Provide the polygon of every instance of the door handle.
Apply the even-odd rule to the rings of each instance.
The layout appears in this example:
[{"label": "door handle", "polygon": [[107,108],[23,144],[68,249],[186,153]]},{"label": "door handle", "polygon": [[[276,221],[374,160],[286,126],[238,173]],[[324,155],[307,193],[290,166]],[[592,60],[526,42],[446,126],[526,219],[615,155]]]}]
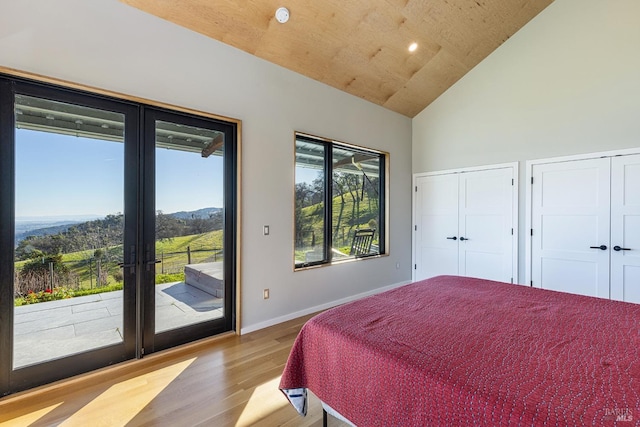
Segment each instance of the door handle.
[{"label": "door handle", "polygon": [[464,237],[460,237],[460,241],[462,241],[471,240],[469,239]]},{"label": "door handle", "polygon": [[448,237],[445,239],[454,240],[454,241],[457,240],[457,237],[455,236],[451,237]]},{"label": "door handle", "polygon": [[605,245],[601,245],[599,246],[592,246],[589,248],[594,249],[606,250],[607,248],[607,246]]},{"label": "door handle", "polygon": [[123,269],[126,268],[130,268],[132,273],[136,272],[135,271],[136,263],[136,259],[135,246],[132,245],[130,249],[130,262],[127,264],[123,263],[125,262],[118,263],[118,266]]},{"label": "door handle", "polygon": [[150,266],[153,265],[160,263],[161,263],[161,260],[159,259],[154,259],[156,260],[152,260],[148,261],[145,263],[147,267],[147,271],[150,271]]},{"label": "door handle", "polygon": [[619,246],[617,246],[617,245],[612,248],[616,251],[627,251],[632,249],[629,248],[623,248]]}]

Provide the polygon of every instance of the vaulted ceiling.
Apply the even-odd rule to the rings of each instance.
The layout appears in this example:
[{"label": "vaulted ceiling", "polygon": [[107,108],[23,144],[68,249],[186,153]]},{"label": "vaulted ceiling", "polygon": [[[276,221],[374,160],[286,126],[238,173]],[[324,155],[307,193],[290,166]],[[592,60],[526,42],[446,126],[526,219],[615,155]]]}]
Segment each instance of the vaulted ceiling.
[{"label": "vaulted ceiling", "polygon": [[[553,0],[182,0],[120,0],[135,7],[289,69],[409,117],[415,116],[552,2]],[[282,25],[275,19],[275,11],[283,6],[289,10],[290,20]],[[414,53],[408,50],[410,43],[418,43]]]}]

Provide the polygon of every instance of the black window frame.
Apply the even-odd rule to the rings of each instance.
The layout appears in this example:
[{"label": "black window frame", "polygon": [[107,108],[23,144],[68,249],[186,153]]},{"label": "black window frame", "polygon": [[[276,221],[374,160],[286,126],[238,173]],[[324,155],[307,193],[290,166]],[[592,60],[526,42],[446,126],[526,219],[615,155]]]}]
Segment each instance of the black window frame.
[{"label": "black window frame", "polygon": [[[355,145],[331,139],[316,136],[296,131],[294,135],[294,150],[297,155],[297,141],[304,141],[317,144],[322,144],[324,148],[324,156],[322,170],[324,179],[323,234],[323,256],[321,260],[305,262],[297,262],[295,254],[296,244],[294,236],[294,271],[304,270],[313,267],[323,266],[352,261],[357,259],[374,258],[387,255],[387,214],[388,210],[387,191],[389,153],[383,151]],[[379,178],[378,191],[379,197],[378,216],[379,220],[378,227],[378,252],[348,257],[347,259],[336,261],[333,258],[332,244],[333,240],[333,151],[335,147],[366,155],[377,156],[379,161]],[[294,229],[298,219],[294,211]],[[296,158],[294,159],[294,170],[298,163]],[[294,207],[295,203],[295,177],[294,179]]]}]

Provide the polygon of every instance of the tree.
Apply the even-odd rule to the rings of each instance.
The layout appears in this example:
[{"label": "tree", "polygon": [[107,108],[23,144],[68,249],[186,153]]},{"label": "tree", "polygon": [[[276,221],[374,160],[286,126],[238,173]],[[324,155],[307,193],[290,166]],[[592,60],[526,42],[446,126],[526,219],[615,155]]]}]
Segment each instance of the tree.
[{"label": "tree", "polygon": [[114,215],[108,215],[103,219],[94,220],[68,227],[65,231],[60,231],[56,233],[29,236],[19,243],[15,251],[17,260],[25,260],[30,258],[34,250],[38,250],[44,253],[50,254],[59,253],[67,253],[85,250],[118,245],[122,243],[123,234],[124,216],[119,213]]},{"label": "tree", "polygon": [[204,218],[198,216],[192,215],[191,220],[187,220],[188,234],[201,234],[210,231],[210,221]]},{"label": "tree", "polygon": [[156,216],[156,238],[160,240],[169,239],[182,235],[182,231],[183,225],[181,221],[173,216],[164,214],[160,209]]},{"label": "tree", "polygon": [[295,246],[300,247],[304,246],[304,240],[306,235],[313,232],[313,223],[308,216],[303,212],[303,208],[310,206],[310,203],[312,191],[311,187],[306,183],[296,183],[295,188]]},{"label": "tree", "polygon": [[49,263],[53,263],[55,272],[64,273],[68,272],[68,268],[62,263],[62,254],[46,255],[36,250],[32,255],[31,259],[24,264],[21,270],[22,273],[35,272],[42,272],[49,273]]}]

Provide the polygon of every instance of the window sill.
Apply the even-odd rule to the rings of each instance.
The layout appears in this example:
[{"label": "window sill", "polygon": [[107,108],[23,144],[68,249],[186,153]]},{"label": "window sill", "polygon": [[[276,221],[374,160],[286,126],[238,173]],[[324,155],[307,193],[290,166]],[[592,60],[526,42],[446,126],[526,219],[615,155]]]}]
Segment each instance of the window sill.
[{"label": "window sill", "polygon": [[348,264],[353,262],[357,262],[374,259],[377,259],[389,256],[388,252],[383,254],[371,255],[338,260],[334,260],[330,262],[324,263],[305,265],[298,266],[294,266],[293,272],[296,272],[315,269],[325,267],[344,264]]}]

